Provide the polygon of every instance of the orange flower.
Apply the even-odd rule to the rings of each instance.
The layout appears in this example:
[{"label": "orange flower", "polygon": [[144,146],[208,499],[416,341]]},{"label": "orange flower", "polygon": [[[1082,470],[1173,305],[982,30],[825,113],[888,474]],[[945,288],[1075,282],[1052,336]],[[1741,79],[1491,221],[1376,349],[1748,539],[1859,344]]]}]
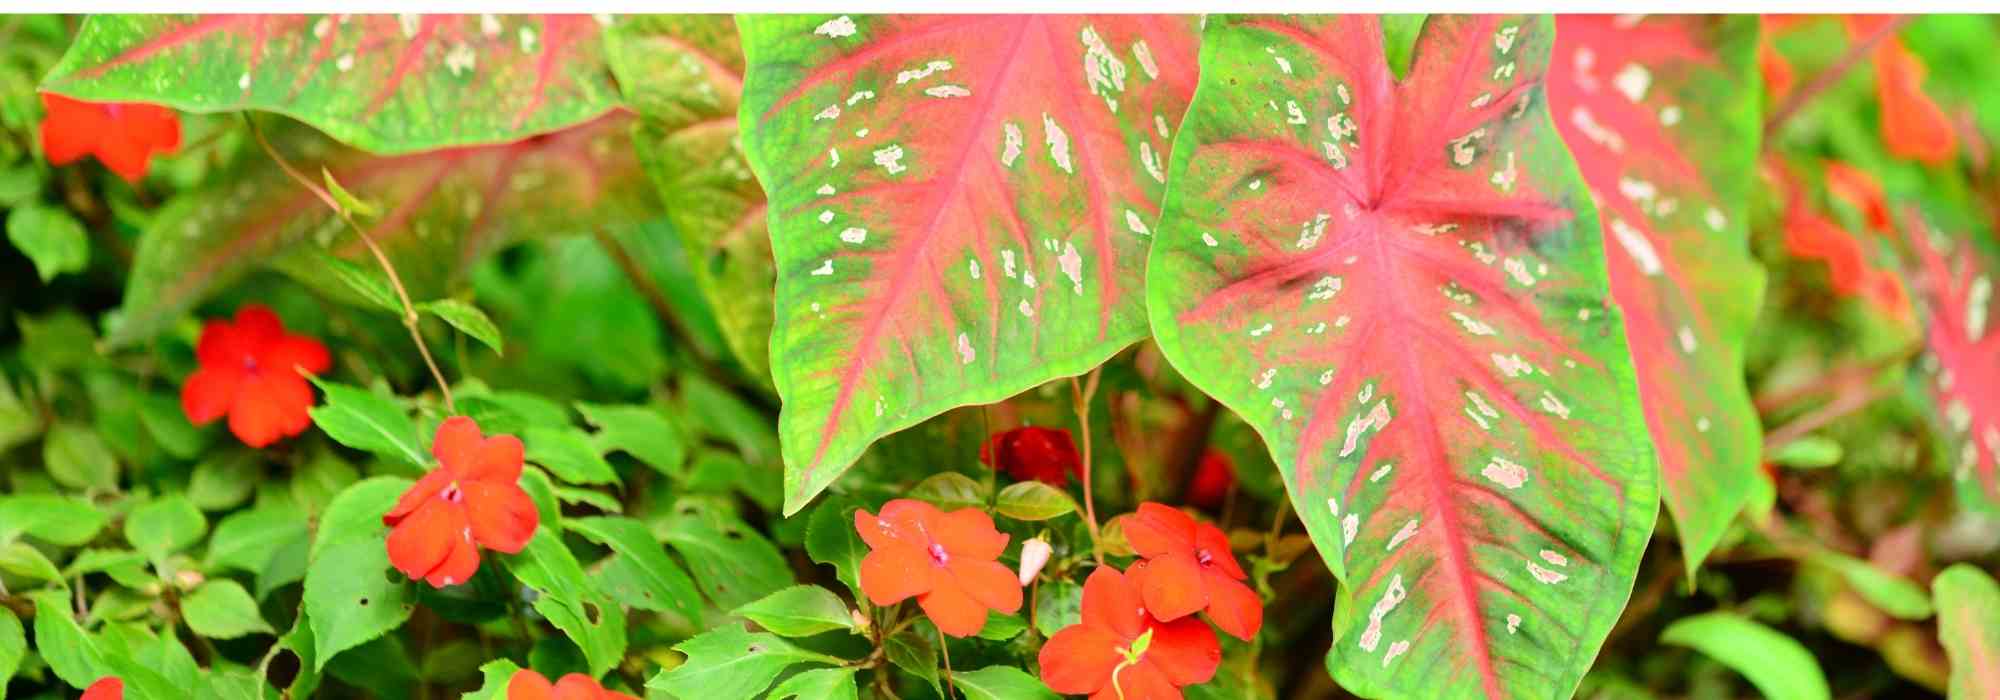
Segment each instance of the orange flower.
[{"label": "orange flower", "polygon": [[1956,146],[1955,133],[1945,112],[1921,89],[1925,68],[1921,60],[1899,42],[1890,41],[1876,49],[1874,61],[1877,69],[1876,87],[1881,109],[1881,130],[1884,143],[1892,154],[1934,165],[1944,164],[1953,156]]},{"label": "orange flower", "polygon": [[1881,184],[1869,173],[1839,161],[1829,161],[1825,164],[1826,186],[1831,194],[1841,199],[1864,215],[1870,228],[1882,233],[1890,233],[1892,224]]},{"label": "orange flower", "polygon": [[606,690],[595,680],[582,674],[572,673],[564,676],[552,685],[546,677],[530,669],[520,669],[513,675],[508,685],[506,700],[638,700],[632,695]]},{"label": "orange flower", "polygon": [[81,696],[80,700],[123,700],[123,684],[121,679],[111,676],[106,676],[92,683]]},{"label": "orange flower", "polygon": [[1250,640],[1262,626],[1262,599],[1243,582],[1246,576],[1234,558],[1225,535],[1213,525],[1199,522],[1180,510],[1151,502],[1141,504],[1136,514],[1126,520],[1123,530],[1134,551],[1146,560],[1136,564],[1127,572],[1145,599],[1146,607],[1162,620],[1175,620],[1204,609],[1217,627],[1238,638]]},{"label": "orange flower", "polygon": [[537,507],[517,483],[523,470],[523,444],[511,434],[485,438],[471,418],[456,416],[445,420],[436,433],[432,450],[440,465],[411,487],[382,519],[394,528],[386,543],[393,567],[413,579],[422,579],[438,588],[467,581],[479,566],[479,546],[511,554],[522,550],[540,523]]},{"label": "orange flower", "polygon": [[1077,447],[1067,430],[1036,427],[1023,427],[995,434],[982,447],[980,455],[981,462],[1018,480],[1036,480],[1060,487],[1066,485],[1071,475],[1082,476],[1083,470]]},{"label": "orange flower", "polygon": [[1779,53],[1767,34],[1760,43],[1758,56],[1759,68],[1763,78],[1767,95],[1772,102],[1776,102],[1791,92],[1795,84],[1794,72],[1788,60]]},{"label": "orange flower", "polygon": [[228,414],[231,432],[251,447],[265,447],[280,438],[298,435],[311,423],[308,410],[313,404],[312,388],[300,372],[317,374],[328,370],[332,364],[326,348],[312,337],[287,333],[278,317],[268,308],[253,303],[238,310],[234,323],[220,320],[207,321],[197,345],[198,370],[188,377],[181,393],[182,407],[190,422],[202,426]]},{"label": "orange flower", "polygon": [[1098,567],[1086,581],[1081,606],[1081,621],[1055,633],[1039,652],[1042,679],[1052,691],[1069,694],[1089,694],[1095,700],[1180,700],[1181,688],[1211,680],[1222,657],[1215,633],[1193,617],[1164,622],[1149,611],[1135,583],[1109,566]]},{"label": "orange flower", "polygon": [[1860,241],[1840,225],[1813,210],[1795,197],[1788,205],[1784,218],[1784,246],[1796,257],[1821,261],[1827,265],[1829,280],[1835,291],[1842,295],[1859,296],[1899,319],[1908,319],[1913,312],[1900,283],[1892,273],[1873,267]]},{"label": "orange flower", "polygon": [[985,624],[988,608],[1010,614],[1021,607],[1022,593],[1014,572],[997,562],[1010,537],[997,531],[989,515],[973,507],[945,514],[927,502],[899,498],[882,506],[880,517],[858,509],[854,526],[871,549],[860,565],[860,584],[875,605],[891,605],[912,596],[941,632],[959,638],[975,635]]},{"label": "orange flower", "polygon": [[1201,457],[1187,489],[1188,502],[1197,507],[1211,510],[1221,506],[1229,490],[1236,482],[1235,467],[1228,455],[1210,447]]},{"label": "orange flower", "polygon": [[175,151],[180,146],[180,127],[177,114],[169,109],[148,104],[89,103],[50,93],[41,95],[46,114],[40,128],[43,150],[52,165],[63,166],[93,154],[111,170],[130,182],[137,182],[146,174],[151,155]]}]

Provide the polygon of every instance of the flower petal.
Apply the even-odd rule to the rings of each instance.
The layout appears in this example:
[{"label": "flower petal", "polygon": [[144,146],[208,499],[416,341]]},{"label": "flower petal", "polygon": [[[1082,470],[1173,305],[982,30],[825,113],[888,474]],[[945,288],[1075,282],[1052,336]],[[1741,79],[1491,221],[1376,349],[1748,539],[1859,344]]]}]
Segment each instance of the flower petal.
[{"label": "flower petal", "polygon": [[929,556],[913,545],[892,542],[887,546],[875,549],[865,556],[859,570],[860,585],[871,601],[878,606],[890,605],[910,597],[929,592],[933,584],[932,563]]},{"label": "flower petal", "polygon": [[512,435],[496,435],[481,442],[471,455],[471,461],[463,466],[465,478],[492,483],[516,484],[523,472],[524,446],[520,439]]},{"label": "flower petal", "polygon": [[1121,573],[1110,566],[1100,566],[1086,579],[1081,605],[1081,619],[1083,624],[1106,628],[1126,639],[1135,638],[1143,632],[1147,616],[1134,573]]},{"label": "flower petal", "polygon": [[259,347],[258,360],[260,365],[269,369],[292,373],[302,370],[311,374],[321,374],[331,368],[331,357],[325,346],[311,337],[294,334],[285,334],[278,341]]},{"label": "flower petal", "polygon": [[450,551],[443,562],[425,577],[426,582],[436,588],[442,588],[463,583],[476,574],[480,562],[480,558],[477,546],[465,536],[462,529],[460,534],[452,539]]},{"label": "flower petal", "polygon": [[110,129],[109,119],[101,105],[82,102],[51,93],[41,93],[46,114],[40,128],[44,153],[51,164],[59,166],[72,163],[93,151],[101,135]]},{"label": "flower petal", "polygon": [[597,700],[602,690],[598,683],[590,677],[579,673],[570,673],[560,678],[554,689],[554,700]]},{"label": "flower petal", "polygon": [[897,543],[924,548],[928,547],[930,540],[926,533],[937,509],[927,503],[906,499],[896,499],[884,505],[879,516],[862,509],[857,510],[855,516],[857,532],[871,548],[879,549]]},{"label": "flower petal", "polygon": [[464,504],[472,538],[481,546],[508,554],[518,553],[532,537],[539,524],[539,513],[531,498],[515,484],[498,485],[475,481],[460,481],[460,487],[464,495]]},{"label": "flower petal", "polygon": [[428,473],[409,488],[383,517],[384,525],[395,526],[407,516],[432,499],[451,482],[452,475],[447,470],[439,469]]},{"label": "flower petal", "polygon": [[224,416],[234,404],[243,379],[242,373],[234,368],[226,366],[204,367],[190,374],[183,387],[181,401],[184,412],[191,423],[199,425],[210,423]]},{"label": "flower petal", "polygon": [[937,520],[937,527],[932,536],[933,541],[942,545],[955,558],[966,558],[991,561],[998,558],[1005,549],[1010,537],[997,531],[991,517],[978,508],[966,508],[945,514]]},{"label": "flower petal", "polygon": [[228,320],[212,319],[205,322],[196,347],[197,359],[203,367],[222,366],[242,366],[246,358],[253,357],[255,346],[245,340],[245,336]]},{"label": "flower petal", "polygon": [[234,326],[249,351],[277,342],[285,335],[281,319],[268,306],[252,303],[239,308],[234,319]]},{"label": "flower petal", "polygon": [[971,597],[956,585],[933,585],[930,591],[918,597],[918,603],[941,633],[954,637],[963,638],[977,634],[984,626],[987,616],[987,608]]},{"label": "flower petal", "polygon": [[465,526],[462,515],[455,509],[441,502],[429,501],[395,526],[387,539],[387,549],[391,563],[396,569],[412,579],[423,578],[439,566],[449,554],[453,540],[459,538]]},{"label": "flower petal", "polygon": [[475,453],[483,439],[479,428],[473,419],[463,416],[452,416],[443,421],[434,435],[432,453],[440,464],[456,473],[465,470],[471,463]]},{"label": "flower petal", "polygon": [[1143,658],[1140,663],[1124,668],[1116,674],[1115,683],[1110,683],[1093,697],[1104,697],[1113,700],[1182,700],[1184,696],[1168,677],[1158,664]]},{"label": "flower petal", "polygon": [[520,669],[513,675],[507,687],[507,694],[505,700],[553,700],[553,688],[550,682],[541,674],[530,669]]},{"label": "flower petal", "polygon": [[954,558],[946,565],[954,584],[983,606],[1006,613],[1018,611],[1023,601],[1021,586],[1014,573],[1005,566],[994,561],[985,561],[966,558]]},{"label": "flower petal", "polygon": [[101,136],[94,151],[98,159],[109,169],[130,183],[136,183],[145,176],[152,150],[134,139],[132,134],[123,132],[125,123],[116,121],[111,131]]},{"label": "flower petal", "polygon": [[1944,163],[1952,157],[1955,147],[1955,134],[1945,113],[1921,88],[1925,68],[1920,59],[1899,43],[1885,42],[1876,52],[1878,102],[1881,106],[1881,129],[1884,142],[1892,154],[1936,165]]},{"label": "flower petal", "polygon": [[1164,623],[1154,623],[1152,627],[1154,636],[1144,659],[1154,664],[1164,672],[1174,685],[1183,686],[1206,682],[1212,678],[1221,661],[1221,651],[1217,637],[1208,625],[1191,617]]},{"label": "flower petal", "polygon": [[1209,600],[1206,610],[1211,621],[1223,631],[1245,641],[1251,640],[1261,628],[1263,617],[1263,601],[1255,591],[1243,582],[1231,579],[1212,570],[1204,573],[1204,587]]},{"label": "flower petal", "polygon": [[1196,528],[1196,551],[1207,551],[1212,567],[1217,568],[1231,578],[1239,580],[1246,578],[1245,572],[1241,569],[1231,550],[1227,536],[1217,527],[1208,523],[1197,523]]},{"label": "flower petal", "polygon": [[1047,640],[1039,653],[1042,680],[1053,691],[1064,694],[1089,694],[1108,686],[1111,672],[1123,659],[1117,649],[1126,645],[1126,640],[1115,635],[1107,628],[1086,624],[1078,624],[1063,628]]},{"label": "flower petal", "polygon": [[310,388],[301,377],[264,372],[251,375],[240,388],[235,403],[230,410],[229,423],[231,429],[244,443],[253,447],[265,447],[281,438],[299,434],[310,425],[309,409],[313,403]]},{"label": "flower petal", "polygon": [[1203,586],[1202,569],[1192,556],[1177,554],[1148,559],[1137,583],[1146,607],[1159,620],[1175,620],[1198,611],[1206,606],[1208,599]]},{"label": "flower petal", "polygon": [[1158,503],[1148,502],[1141,504],[1133,516],[1126,519],[1123,531],[1134,551],[1143,557],[1150,558],[1171,552],[1192,555],[1194,549],[1196,521],[1186,513]]},{"label": "flower petal", "polygon": [[106,676],[95,681],[84,692],[79,700],[123,700],[123,692],[124,688],[122,680],[114,676]]}]

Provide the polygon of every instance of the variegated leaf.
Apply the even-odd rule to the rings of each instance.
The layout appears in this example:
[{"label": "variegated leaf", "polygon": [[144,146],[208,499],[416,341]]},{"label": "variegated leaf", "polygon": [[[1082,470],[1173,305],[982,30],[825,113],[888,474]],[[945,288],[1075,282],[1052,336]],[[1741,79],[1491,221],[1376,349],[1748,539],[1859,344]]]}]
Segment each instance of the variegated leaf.
[{"label": "variegated leaf", "polygon": [[1964,504],[1991,513],[2000,513],[2000,320],[1993,311],[1995,280],[2000,277],[2000,255],[1993,250],[1990,230],[1952,237],[1912,215],[1904,229],[1918,256],[1917,284],[1926,310],[1924,368],[1928,370],[1926,381],[1951,444],[1944,458],[1950,466]]}]

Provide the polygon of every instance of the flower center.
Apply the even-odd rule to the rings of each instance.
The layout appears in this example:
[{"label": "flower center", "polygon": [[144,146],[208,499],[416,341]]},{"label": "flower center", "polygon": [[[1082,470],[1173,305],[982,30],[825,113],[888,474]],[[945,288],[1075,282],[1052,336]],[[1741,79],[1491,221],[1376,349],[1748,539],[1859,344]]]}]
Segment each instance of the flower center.
[{"label": "flower center", "polygon": [[440,491],[440,495],[446,502],[456,504],[461,503],[464,498],[463,492],[457,482],[452,482]]},{"label": "flower center", "polygon": [[1207,548],[1197,550],[1196,555],[1197,562],[1204,567],[1213,565],[1214,557]]},{"label": "flower center", "polygon": [[941,544],[933,543],[928,547],[928,552],[934,564],[940,566],[946,565],[950,559],[950,555]]},{"label": "flower center", "polygon": [[259,368],[259,364],[254,356],[250,355],[245,355],[241,361],[244,371],[251,373],[256,373]]}]

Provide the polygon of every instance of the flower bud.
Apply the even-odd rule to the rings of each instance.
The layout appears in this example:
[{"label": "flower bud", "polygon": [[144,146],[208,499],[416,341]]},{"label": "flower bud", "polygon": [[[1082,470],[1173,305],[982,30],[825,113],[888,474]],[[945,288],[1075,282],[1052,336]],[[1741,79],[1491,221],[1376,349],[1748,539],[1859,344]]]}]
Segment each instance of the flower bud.
[{"label": "flower bud", "polygon": [[1052,550],[1048,542],[1040,537],[1036,537],[1023,542],[1019,572],[1019,578],[1021,585],[1025,586],[1030,584],[1049,560]]}]

